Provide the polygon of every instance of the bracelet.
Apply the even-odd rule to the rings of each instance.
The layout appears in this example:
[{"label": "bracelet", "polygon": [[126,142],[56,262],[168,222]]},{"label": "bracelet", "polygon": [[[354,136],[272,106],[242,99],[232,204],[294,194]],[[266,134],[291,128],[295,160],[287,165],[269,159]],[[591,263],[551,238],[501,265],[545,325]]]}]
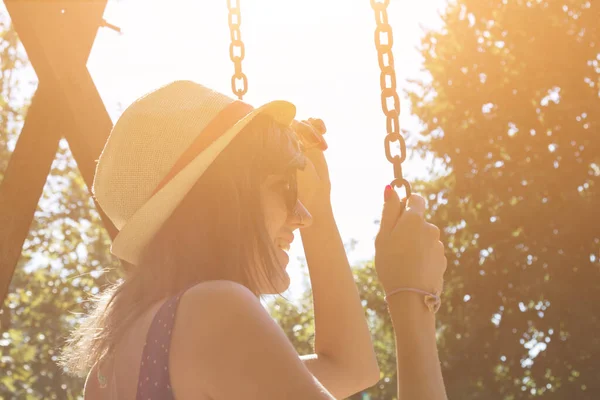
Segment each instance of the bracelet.
[{"label": "bracelet", "polygon": [[435,314],[439,309],[441,305],[441,301],[440,294],[442,294],[438,291],[431,293],[419,289],[411,288],[399,288],[393,290],[384,297],[384,300],[387,304],[387,298],[397,293],[407,291],[415,292],[424,295],[424,302],[427,307],[429,311]]}]

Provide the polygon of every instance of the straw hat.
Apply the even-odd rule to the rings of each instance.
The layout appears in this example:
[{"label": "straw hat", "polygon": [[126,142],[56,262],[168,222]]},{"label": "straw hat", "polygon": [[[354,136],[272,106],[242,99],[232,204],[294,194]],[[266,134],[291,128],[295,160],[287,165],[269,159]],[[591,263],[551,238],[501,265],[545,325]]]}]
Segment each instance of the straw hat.
[{"label": "straw hat", "polygon": [[92,192],[99,205],[119,231],[111,246],[111,253],[134,265],[139,264],[141,252],[208,167],[246,125],[258,114],[267,114],[281,124],[290,125],[295,115],[295,105],[285,101],[273,101],[255,109],[247,104],[190,81],[175,81],[141,97],[127,108],[116,123],[99,158],[92,188]]}]

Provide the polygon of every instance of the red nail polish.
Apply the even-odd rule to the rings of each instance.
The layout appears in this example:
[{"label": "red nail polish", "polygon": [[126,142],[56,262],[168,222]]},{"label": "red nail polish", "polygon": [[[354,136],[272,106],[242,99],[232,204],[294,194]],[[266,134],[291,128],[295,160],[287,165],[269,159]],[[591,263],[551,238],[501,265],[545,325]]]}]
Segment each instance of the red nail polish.
[{"label": "red nail polish", "polygon": [[387,185],[385,188],[384,193],[384,201],[387,202],[387,201],[390,197],[393,189],[391,185]]}]

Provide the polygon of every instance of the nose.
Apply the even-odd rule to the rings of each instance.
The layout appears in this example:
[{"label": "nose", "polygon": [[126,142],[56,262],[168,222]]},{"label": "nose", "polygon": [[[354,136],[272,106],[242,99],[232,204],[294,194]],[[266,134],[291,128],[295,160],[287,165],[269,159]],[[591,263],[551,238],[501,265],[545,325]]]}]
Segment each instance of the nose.
[{"label": "nose", "polygon": [[302,202],[298,200],[294,209],[293,213],[289,216],[290,220],[290,224],[298,228],[305,228],[311,226],[313,222],[313,218],[308,209],[304,206]]}]

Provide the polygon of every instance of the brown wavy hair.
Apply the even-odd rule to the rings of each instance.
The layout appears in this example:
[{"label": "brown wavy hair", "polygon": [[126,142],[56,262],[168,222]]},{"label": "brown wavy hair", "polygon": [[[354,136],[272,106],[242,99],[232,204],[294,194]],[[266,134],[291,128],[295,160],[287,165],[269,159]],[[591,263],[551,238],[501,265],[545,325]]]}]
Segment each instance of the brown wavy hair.
[{"label": "brown wavy hair", "polygon": [[61,352],[59,363],[70,374],[84,377],[94,364],[111,352],[113,348],[133,321],[150,306],[160,300],[196,283],[213,280],[231,280],[242,284],[260,296],[259,288],[267,284],[273,289],[274,274],[284,273],[276,264],[275,249],[267,231],[260,195],[260,186],[269,175],[283,173],[290,168],[304,169],[307,160],[300,151],[296,137],[291,128],[279,125],[267,116],[257,116],[215,160],[146,247],[141,258],[140,266],[133,266],[125,278],[110,286],[91,300],[91,311],[71,334]]}]

